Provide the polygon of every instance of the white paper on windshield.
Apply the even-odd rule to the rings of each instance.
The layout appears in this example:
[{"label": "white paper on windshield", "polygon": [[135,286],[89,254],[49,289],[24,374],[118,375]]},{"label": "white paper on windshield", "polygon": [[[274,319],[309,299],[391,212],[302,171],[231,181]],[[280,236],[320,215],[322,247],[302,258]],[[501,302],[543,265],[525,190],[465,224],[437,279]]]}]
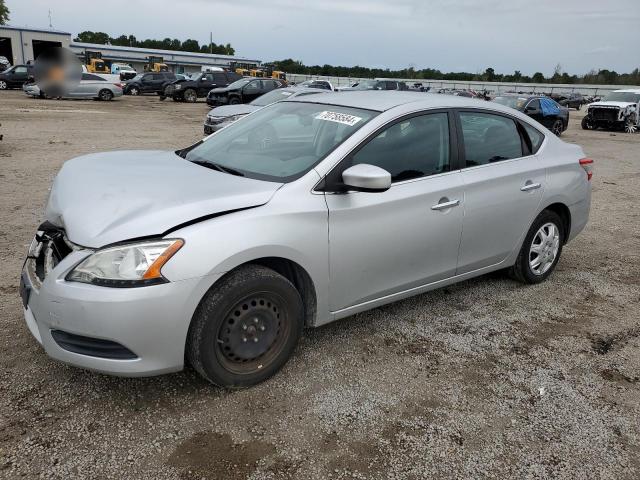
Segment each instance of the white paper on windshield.
[{"label": "white paper on windshield", "polygon": [[285,96],[289,96],[292,95],[292,92],[288,92],[284,91],[279,93],[281,93],[281,94]]},{"label": "white paper on windshield", "polygon": [[353,126],[363,118],[348,114],[329,111],[324,111],[316,115],[315,119],[329,121],[347,125],[349,126]]}]

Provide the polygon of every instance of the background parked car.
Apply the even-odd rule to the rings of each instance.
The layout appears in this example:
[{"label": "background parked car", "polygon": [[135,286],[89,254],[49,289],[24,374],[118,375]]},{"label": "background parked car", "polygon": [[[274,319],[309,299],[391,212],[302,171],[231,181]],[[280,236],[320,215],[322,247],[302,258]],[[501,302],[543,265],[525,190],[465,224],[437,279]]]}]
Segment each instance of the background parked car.
[{"label": "background parked car", "polygon": [[2,56],[0,56],[0,72],[2,72],[6,70],[11,67],[11,64],[7,58],[8,57]]},{"label": "background parked car", "polygon": [[559,136],[567,129],[569,120],[569,111],[567,107],[560,106],[553,99],[543,96],[499,95],[493,99],[494,102],[511,107],[524,113],[537,121]]},{"label": "background parked car", "polygon": [[571,93],[564,95],[559,95],[555,100],[562,106],[569,108],[575,108],[576,110],[580,110],[583,104],[587,103],[585,99],[580,93]]},{"label": "background parked car", "polygon": [[176,80],[176,76],[171,72],[149,72],[145,73],[139,74],[125,83],[123,93],[126,95],[137,95],[149,93],[153,93],[159,95],[163,93],[166,85]]},{"label": "background parked car", "polygon": [[364,80],[357,83],[349,87],[344,87],[336,89],[338,90],[403,90],[408,90],[408,87],[405,82],[401,81],[389,80],[374,79],[372,80]]},{"label": "background parked car", "polygon": [[213,107],[221,105],[234,105],[248,103],[254,100],[264,94],[278,88],[282,88],[286,86],[286,82],[282,80],[261,78],[243,78],[235,82],[224,88],[220,88],[212,89],[207,96],[207,104]]},{"label": "background parked car", "polygon": [[205,120],[204,127],[204,134],[208,135],[225,127],[235,122],[244,116],[270,104],[290,98],[309,95],[331,93],[326,90],[298,86],[292,87],[280,88],[267,93],[247,104],[231,105],[227,105],[215,108],[210,111]]},{"label": "background parked car", "polygon": [[0,90],[3,90],[13,88],[21,88],[23,84],[27,82],[32,74],[33,69],[31,65],[16,65],[1,73],[0,74]]},{"label": "background parked car", "polygon": [[600,101],[593,102],[588,105],[587,115],[583,118],[581,124],[582,128],[588,130],[600,128],[605,128],[610,130],[621,129],[629,133],[634,133],[640,129],[640,89],[625,89],[610,92]]},{"label": "background parked car", "polygon": [[164,97],[170,97],[175,101],[197,102],[197,98],[205,98],[211,89],[227,87],[230,84],[242,78],[242,76],[234,72],[217,71],[215,72],[204,72],[197,74],[194,78],[182,79],[178,79],[166,86],[164,92]]},{"label": "background parked car", "polygon": [[[93,99],[107,101],[114,99],[112,98],[123,96],[123,91],[122,84],[109,82],[107,79],[97,74],[83,73],[80,82],[58,98],[66,98]],[[47,98],[46,92],[43,92],[35,82],[30,82],[23,85],[23,90],[26,94],[35,98]]]},{"label": "background parked car", "polygon": [[332,83],[326,80],[308,80],[296,85],[302,87],[322,89],[332,91],[334,90]]}]

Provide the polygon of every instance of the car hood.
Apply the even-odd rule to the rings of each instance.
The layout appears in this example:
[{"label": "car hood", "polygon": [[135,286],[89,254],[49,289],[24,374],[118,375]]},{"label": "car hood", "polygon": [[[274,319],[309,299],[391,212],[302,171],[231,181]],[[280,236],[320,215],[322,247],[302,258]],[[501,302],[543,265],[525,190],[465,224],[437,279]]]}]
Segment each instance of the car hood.
[{"label": "car hood", "polygon": [[245,115],[253,112],[264,107],[247,104],[239,104],[237,105],[227,105],[218,107],[213,109],[209,112],[208,116],[215,117],[229,117],[237,115]]},{"label": "car hood", "polygon": [[626,108],[630,106],[635,106],[635,103],[628,102],[610,101],[601,101],[597,102],[590,103],[588,107],[597,106],[614,107],[618,107],[622,109]]},{"label": "car hood", "polygon": [[45,215],[47,221],[64,228],[70,241],[86,247],[97,248],[116,242],[142,237],[161,235],[175,227],[204,217],[266,204],[282,184],[239,177],[209,169],[192,163],[170,151],[121,151],[86,155],[66,162],[54,180]]},{"label": "car hood", "polygon": [[215,94],[226,93],[232,91],[237,91],[240,89],[238,88],[221,87],[217,88],[214,88],[209,91],[209,94]]}]

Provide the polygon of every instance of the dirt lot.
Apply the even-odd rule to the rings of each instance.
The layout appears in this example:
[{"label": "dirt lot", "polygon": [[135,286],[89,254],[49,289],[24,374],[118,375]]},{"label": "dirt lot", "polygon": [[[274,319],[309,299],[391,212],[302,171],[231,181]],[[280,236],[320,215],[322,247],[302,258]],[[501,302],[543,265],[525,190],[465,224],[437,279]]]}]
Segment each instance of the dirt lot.
[{"label": "dirt lot", "polygon": [[0,92],[0,120],[5,138],[0,144],[0,350],[0,477],[175,479],[360,478],[384,479],[453,478],[566,478],[631,479],[640,478],[640,135],[579,130],[580,113],[574,113],[564,140],[579,143],[596,162],[592,216],[586,231],[565,249],[556,273],[542,286],[524,287],[498,274],[481,278],[371,311],[306,334],[293,360],[274,379],[246,391],[228,392],[209,386],[192,371],[148,379],[120,379],[83,371],[50,361],[26,329],[16,288],[25,250],[40,222],[51,180],[65,160],[85,153],[114,149],[174,149],[200,139],[206,104],[161,103],[156,97],[128,97],[112,102],[30,100],[20,92]]}]

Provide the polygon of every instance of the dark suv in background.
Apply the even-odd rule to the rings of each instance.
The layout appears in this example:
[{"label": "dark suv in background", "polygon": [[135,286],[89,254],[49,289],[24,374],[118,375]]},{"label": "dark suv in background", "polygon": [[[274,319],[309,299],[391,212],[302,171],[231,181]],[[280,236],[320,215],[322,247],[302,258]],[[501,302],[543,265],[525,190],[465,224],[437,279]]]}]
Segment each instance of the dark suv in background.
[{"label": "dark suv in background", "polygon": [[174,101],[179,101],[196,102],[198,98],[205,98],[210,90],[216,88],[223,88],[243,77],[235,72],[219,71],[221,72],[205,72],[198,74],[192,78],[181,79],[177,80],[166,86],[164,92],[164,96],[173,98]]},{"label": "dark suv in background", "polygon": [[495,97],[493,101],[510,107],[518,110],[537,121],[558,136],[559,136],[567,129],[569,121],[569,112],[568,108],[560,105],[552,99],[548,97],[537,95],[512,95],[506,94]]},{"label": "dark suv in background", "polygon": [[223,105],[234,105],[247,103],[268,92],[278,88],[282,88],[287,85],[285,81],[276,79],[260,78],[243,78],[223,88],[212,89],[207,96],[207,104],[212,107]]},{"label": "dark suv in background", "polygon": [[123,92],[126,95],[138,95],[146,93],[154,93],[159,95],[163,93],[166,86],[170,83],[176,80],[175,74],[171,72],[149,72],[140,74],[125,82]]},{"label": "dark suv in background", "polygon": [[0,90],[3,90],[11,88],[21,88],[33,75],[33,67],[30,65],[16,65],[0,73]]}]

